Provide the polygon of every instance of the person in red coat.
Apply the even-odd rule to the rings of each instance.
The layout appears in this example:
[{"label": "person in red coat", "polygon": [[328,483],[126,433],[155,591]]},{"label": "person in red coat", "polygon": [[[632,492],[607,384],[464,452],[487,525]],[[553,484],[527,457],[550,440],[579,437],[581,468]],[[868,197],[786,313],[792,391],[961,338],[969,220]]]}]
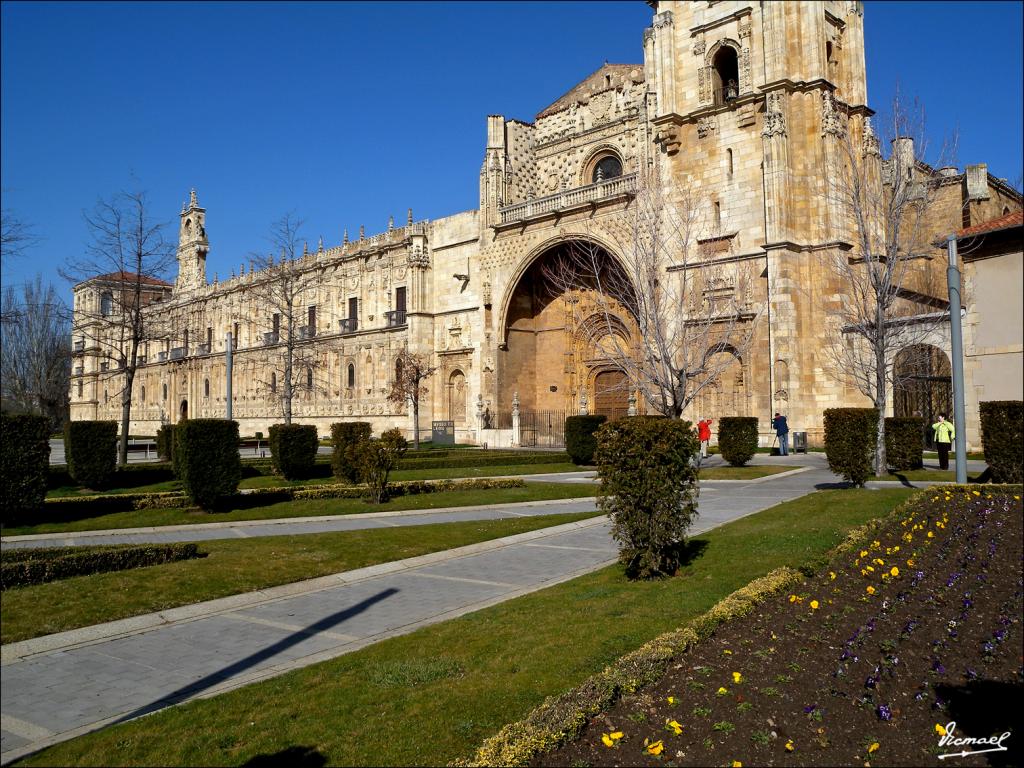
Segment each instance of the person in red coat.
[{"label": "person in red coat", "polygon": [[706,419],[698,422],[698,435],[700,443],[700,450],[701,458],[707,458],[708,445],[711,438],[711,431],[710,426],[714,420]]}]

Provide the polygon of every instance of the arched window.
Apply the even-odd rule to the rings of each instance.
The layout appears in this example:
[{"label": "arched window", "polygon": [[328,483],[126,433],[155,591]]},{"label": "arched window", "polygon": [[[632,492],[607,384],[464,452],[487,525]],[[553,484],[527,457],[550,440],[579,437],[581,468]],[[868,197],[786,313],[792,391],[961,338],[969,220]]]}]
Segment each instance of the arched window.
[{"label": "arched window", "polygon": [[105,404],[109,402],[109,399],[108,390],[104,390],[104,402]]},{"label": "arched window", "polygon": [[142,385],[140,389],[140,400],[141,404],[146,402],[146,389],[145,385]]},{"label": "arched window", "polygon": [[207,377],[204,381],[204,396],[208,398],[210,395],[210,383]]},{"label": "arched window", "polygon": [[113,296],[110,291],[106,291],[101,294],[100,305],[101,315],[105,317],[111,315],[113,310]]},{"label": "arched window", "polygon": [[347,376],[346,383],[348,388],[355,388],[355,368],[353,363],[349,363],[347,370]]},{"label": "arched window", "polygon": [[726,150],[727,162],[727,173],[729,177],[732,177],[734,170],[734,165],[733,152],[731,148]]},{"label": "arched window", "polygon": [[592,174],[592,183],[596,183],[621,176],[623,171],[621,160],[617,157],[613,155],[608,155],[598,160],[594,167]]},{"label": "arched window", "polygon": [[[894,415],[898,417],[914,416],[923,418],[926,426],[936,422],[938,413],[949,414],[952,406],[952,385],[951,364],[945,352],[931,345],[920,344],[910,346],[900,351],[895,358],[893,368]],[[925,444],[931,446],[934,435],[931,429],[926,428],[922,437]]]},{"label": "arched window", "polygon": [[77,396],[79,399],[82,398],[83,394],[83,382],[78,380],[77,385]]},{"label": "arched window", "polygon": [[270,388],[272,393],[277,393],[277,380],[276,373],[272,373],[271,378]]},{"label": "arched window", "polygon": [[737,98],[739,94],[739,79],[738,60],[736,50],[729,45],[722,45],[715,54],[711,64],[713,77],[714,99],[715,105],[722,105]]},{"label": "arched window", "polygon": [[401,358],[397,358],[395,362],[395,383],[401,381],[403,372],[403,363]]},{"label": "arched window", "polygon": [[166,400],[168,396],[168,392],[167,385],[165,382],[162,386],[162,397],[165,401]]},{"label": "arched window", "polygon": [[311,367],[307,367],[306,372],[306,388],[311,391],[313,388],[313,372]]}]

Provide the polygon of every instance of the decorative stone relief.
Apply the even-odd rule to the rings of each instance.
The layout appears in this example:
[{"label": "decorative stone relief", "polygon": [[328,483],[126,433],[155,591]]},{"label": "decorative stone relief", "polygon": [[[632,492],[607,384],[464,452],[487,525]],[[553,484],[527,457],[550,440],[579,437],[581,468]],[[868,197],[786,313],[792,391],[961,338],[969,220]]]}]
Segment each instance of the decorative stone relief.
[{"label": "decorative stone relief", "polygon": [[845,133],[843,122],[836,108],[834,100],[831,92],[827,90],[822,94],[822,131],[823,135],[832,135],[838,137],[842,137]]},{"label": "decorative stone relief", "polygon": [[739,20],[739,37],[742,39],[751,37],[751,19],[749,15]]},{"label": "decorative stone relief", "polygon": [[698,119],[697,126],[697,137],[703,139],[716,130],[717,126],[714,116],[705,116]]},{"label": "decorative stone relief", "polygon": [[878,138],[873,129],[871,118],[866,118],[864,122],[863,138],[862,143],[862,151],[864,155],[868,155],[880,157],[880,143]]},{"label": "decorative stone relief", "polygon": [[766,98],[766,106],[762,136],[769,138],[776,135],[786,136],[786,124],[783,109],[783,102],[782,93],[777,91],[768,94]]},{"label": "decorative stone relief", "polygon": [[739,86],[741,93],[747,93],[752,90],[751,63],[750,47],[744,47],[740,53],[739,74],[740,81]]},{"label": "decorative stone relief", "polygon": [[694,55],[703,57],[706,51],[706,42],[702,35],[696,39],[693,44],[693,51]]},{"label": "decorative stone relief", "polygon": [[701,67],[698,72],[698,94],[700,103],[706,103],[711,101],[712,91],[712,71],[711,67]]}]

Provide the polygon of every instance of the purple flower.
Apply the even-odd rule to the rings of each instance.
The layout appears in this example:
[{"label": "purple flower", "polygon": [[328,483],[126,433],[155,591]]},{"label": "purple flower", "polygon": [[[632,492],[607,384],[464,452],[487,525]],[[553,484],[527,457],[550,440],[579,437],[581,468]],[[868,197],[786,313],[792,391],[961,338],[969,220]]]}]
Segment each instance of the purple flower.
[{"label": "purple flower", "polygon": [[967,668],[965,672],[967,678],[973,680],[978,678],[978,674],[975,670],[971,668]]},{"label": "purple flower", "polygon": [[877,715],[880,720],[888,722],[892,719],[892,713],[890,708],[887,704],[883,704],[878,707],[876,711]]}]

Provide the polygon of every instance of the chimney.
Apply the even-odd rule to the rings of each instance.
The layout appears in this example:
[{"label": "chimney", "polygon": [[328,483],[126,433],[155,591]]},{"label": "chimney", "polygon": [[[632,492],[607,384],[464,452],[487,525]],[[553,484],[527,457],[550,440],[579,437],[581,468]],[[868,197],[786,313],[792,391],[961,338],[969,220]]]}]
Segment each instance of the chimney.
[{"label": "chimney", "polygon": [[985,200],[989,199],[988,183],[987,181],[988,173],[986,163],[980,163],[966,166],[966,175],[967,191],[969,200]]}]

